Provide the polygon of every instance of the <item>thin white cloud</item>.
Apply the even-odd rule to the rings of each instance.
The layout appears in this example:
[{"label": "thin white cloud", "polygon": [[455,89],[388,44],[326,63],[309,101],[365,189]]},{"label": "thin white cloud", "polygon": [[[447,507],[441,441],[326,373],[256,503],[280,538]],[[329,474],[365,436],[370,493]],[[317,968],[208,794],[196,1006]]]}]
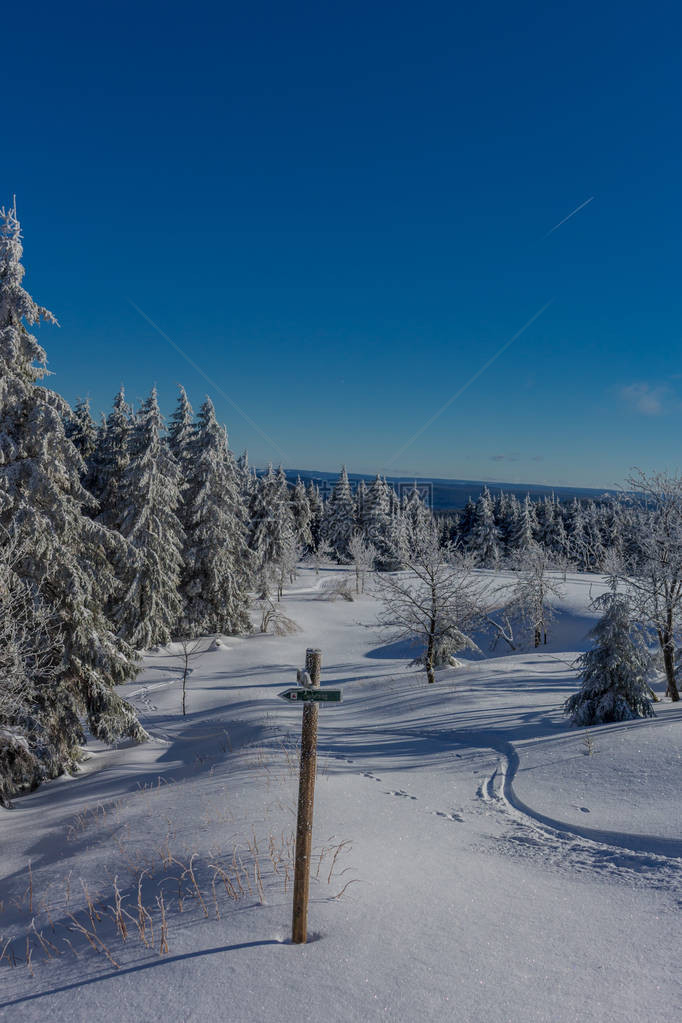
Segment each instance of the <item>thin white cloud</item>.
[{"label": "thin white cloud", "polygon": [[643,415],[650,416],[657,416],[663,413],[665,400],[670,390],[664,386],[653,387],[645,382],[637,382],[620,388],[620,397],[636,411]]}]

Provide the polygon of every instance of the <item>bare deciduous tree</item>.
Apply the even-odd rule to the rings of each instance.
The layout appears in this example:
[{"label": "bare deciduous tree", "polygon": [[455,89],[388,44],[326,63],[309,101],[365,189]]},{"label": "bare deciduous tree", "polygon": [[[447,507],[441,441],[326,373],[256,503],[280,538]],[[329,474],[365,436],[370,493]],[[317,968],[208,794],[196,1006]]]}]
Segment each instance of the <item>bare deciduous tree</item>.
[{"label": "bare deciduous tree", "polygon": [[[551,553],[533,540],[524,551],[519,554],[515,568],[516,579],[511,588],[503,617],[507,626],[516,621],[533,636],[534,648],[547,643],[548,630],[555,613],[549,598],[562,596],[562,590],[558,580],[551,575],[553,564]],[[507,638],[502,631],[502,638]]]},{"label": "bare deciduous tree", "polygon": [[330,562],[333,554],[333,549],[328,541],[324,537],[320,537],[317,543],[315,544],[307,558],[312,564],[314,568],[316,577],[318,576],[320,567]]},{"label": "bare deciduous tree", "polygon": [[645,624],[651,623],[655,630],[662,653],[667,683],[667,694],[674,702],[680,699],[675,676],[675,642],[682,616],[682,478],[664,473],[647,474],[638,470],[627,482],[641,497],[643,506],[635,511],[631,519],[633,526],[629,544],[624,557],[625,583],[637,618]]},{"label": "bare deciduous tree", "polygon": [[216,641],[213,637],[204,637],[192,638],[184,637],[177,640],[180,650],[176,656],[180,659],[182,667],[182,715],[186,716],[186,706],[187,684],[189,676],[192,672],[191,661],[200,655],[206,653]]},{"label": "bare deciduous tree", "polygon": [[293,634],[299,632],[300,628],[296,622],[285,614],[286,613],[267,596],[260,601],[259,606],[261,613],[261,619],[259,627],[259,631],[264,634],[271,632],[277,636],[281,636]]},{"label": "bare deciduous tree", "polygon": [[373,570],[377,554],[376,547],[371,543],[366,541],[362,533],[356,531],[351,538],[348,545],[349,554],[354,567],[356,582],[356,594],[364,593],[366,574]]},{"label": "bare deciduous tree", "polygon": [[395,638],[419,639],[424,645],[423,661],[429,683],[435,683],[434,667],[450,663],[454,654],[464,649],[478,649],[464,630],[470,630],[480,614],[481,586],[475,584],[473,559],[456,553],[450,545],[441,546],[437,526],[430,520],[413,533],[410,550],[402,555],[406,570],[380,575],[376,585],[384,606],[379,616],[379,623],[390,630]]}]

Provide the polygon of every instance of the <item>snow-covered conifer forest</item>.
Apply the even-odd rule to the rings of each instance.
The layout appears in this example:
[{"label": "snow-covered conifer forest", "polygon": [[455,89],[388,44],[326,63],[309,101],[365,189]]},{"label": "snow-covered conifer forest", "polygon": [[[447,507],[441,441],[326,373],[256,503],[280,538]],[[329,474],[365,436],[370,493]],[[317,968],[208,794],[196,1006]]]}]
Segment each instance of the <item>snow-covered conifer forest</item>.
[{"label": "snow-covered conifer forest", "polygon": [[[290,1020],[671,1020],[676,1017],[674,909],[682,875],[679,799],[679,681],[682,622],[682,480],[668,474],[635,473],[618,496],[586,501],[531,500],[484,489],[459,512],[434,516],[416,488],[400,497],[382,474],[353,491],[344,466],[328,499],[271,465],[258,473],[232,449],[209,396],[192,406],[184,387],[166,423],[155,386],[135,408],[121,386],[99,422],[84,399],[71,408],[45,380],[47,355],[31,331],[58,321],[25,290],[20,226],[14,206],[0,209],[0,821],[6,855],[0,902],[0,961],[6,1017],[103,1018],[116,990],[126,1019],[144,1019],[175,976],[167,1019]],[[319,819],[315,833],[310,944],[305,959],[285,962],[292,865],[292,810],[300,713],[272,698],[292,680],[308,645],[323,649],[323,679],[344,686],[344,705],[321,714]],[[304,968],[319,980],[302,1015],[290,971]],[[163,960],[169,973],[145,968]]]}]

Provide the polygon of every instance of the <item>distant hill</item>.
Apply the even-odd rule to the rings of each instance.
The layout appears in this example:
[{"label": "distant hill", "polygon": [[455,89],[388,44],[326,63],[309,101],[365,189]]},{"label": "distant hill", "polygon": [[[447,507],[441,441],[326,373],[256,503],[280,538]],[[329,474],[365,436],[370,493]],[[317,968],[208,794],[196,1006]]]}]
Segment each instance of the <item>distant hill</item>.
[{"label": "distant hill", "polygon": [[[493,495],[502,491],[522,498],[529,494],[533,500],[554,494],[561,501],[580,499],[597,499],[614,492],[601,489],[573,487],[553,487],[534,484],[513,484],[466,480],[434,479],[416,479],[409,477],[386,477],[400,494],[410,491],[415,483],[422,494],[435,512],[455,511],[464,507],[469,497],[476,500],[485,485]],[[301,469],[286,471],[287,479],[294,484],[298,475],[307,484],[312,480],[319,486],[323,497],[328,496],[339,472],[324,472]],[[374,479],[374,475],[355,474],[348,472],[349,479],[354,490],[361,479],[368,483]]]}]

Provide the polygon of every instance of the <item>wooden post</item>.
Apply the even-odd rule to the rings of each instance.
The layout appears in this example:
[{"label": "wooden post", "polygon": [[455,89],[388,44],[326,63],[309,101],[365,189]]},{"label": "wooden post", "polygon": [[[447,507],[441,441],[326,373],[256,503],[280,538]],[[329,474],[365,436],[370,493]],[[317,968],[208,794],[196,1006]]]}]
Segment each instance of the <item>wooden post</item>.
[{"label": "wooden post", "polygon": [[[303,708],[300,762],[299,793],[295,857],[292,932],[292,943],[305,943],[307,939],[307,922],[314,799],[316,767],[318,711],[318,703],[306,702]],[[312,687],[319,688],[320,684],[322,654],[319,649],[307,648],[305,669],[310,677]]]}]

